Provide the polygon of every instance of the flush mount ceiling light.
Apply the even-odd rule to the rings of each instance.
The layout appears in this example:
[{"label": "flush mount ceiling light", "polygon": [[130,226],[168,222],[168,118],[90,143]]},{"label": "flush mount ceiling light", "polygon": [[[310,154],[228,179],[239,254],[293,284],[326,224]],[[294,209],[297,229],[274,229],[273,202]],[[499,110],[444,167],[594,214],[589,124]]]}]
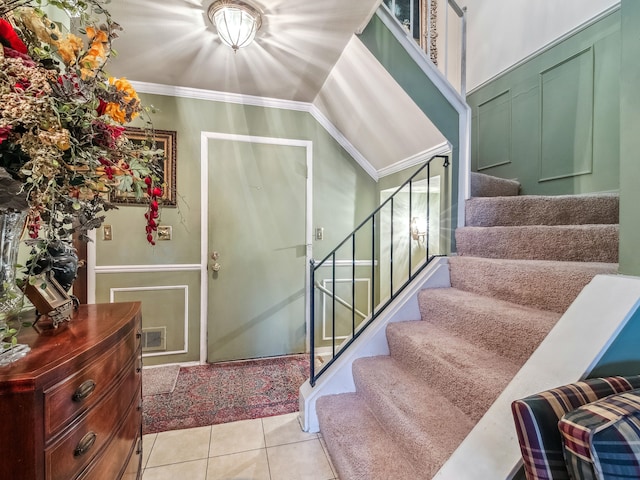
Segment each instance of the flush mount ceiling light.
[{"label": "flush mount ceiling light", "polygon": [[258,9],[247,3],[239,0],[216,0],[208,9],[207,14],[212,23],[215,25],[221,40],[235,51],[250,44],[253,40],[262,23],[261,13]]}]

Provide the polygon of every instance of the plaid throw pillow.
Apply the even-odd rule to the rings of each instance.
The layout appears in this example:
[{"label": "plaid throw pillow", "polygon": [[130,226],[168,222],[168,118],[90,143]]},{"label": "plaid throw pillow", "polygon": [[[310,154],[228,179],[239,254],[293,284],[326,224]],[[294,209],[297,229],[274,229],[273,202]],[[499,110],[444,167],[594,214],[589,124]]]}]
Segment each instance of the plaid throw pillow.
[{"label": "plaid throw pillow", "polygon": [[567,413],[581,406],[612,394],[624,392],[640,387],[640,375],[627,377],[611,377],[590,379],[545,391],[513,402],[512,411],[523,460],[525,473],[528,480],[566,480],[570,478],[563,454],[562,439],[558,427],[559,420]]},{"label": "plaid throw pillow", "polygon": [[629,392],[610,396],[579,408],[566,414],[558,424],[562,437],[568,469],[573,478],[583,480],[616,480],[640,478],[640,389]]}]

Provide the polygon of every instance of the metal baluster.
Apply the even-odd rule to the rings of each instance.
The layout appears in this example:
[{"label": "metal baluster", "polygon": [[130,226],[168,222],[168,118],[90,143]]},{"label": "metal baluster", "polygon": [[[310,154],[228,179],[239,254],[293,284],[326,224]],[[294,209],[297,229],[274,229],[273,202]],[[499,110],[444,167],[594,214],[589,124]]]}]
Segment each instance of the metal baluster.
[{"label": "metal baluster", "polygon": [[391,197],[390,208],[391,208],[390,221],[391,222],[390,229],[390,290],[390,295],[392,299],[394,295],[393,283],[394,263],[393,251],[394,251],[393,247],[394,239],[394,199],[395,198]]},{"label": "metal baluster", "polygon": [[430,177],[431,179],[430,172],[430,162],[427,165],[427,190],[426,188],[427,196],[426,224],[425,239],[425,262],[427,262],[429,258],[429,251],[430,229]]},{"label": "metal baluster", "polygon": [[316,379],[315,374],[315,269],[315,263],[312,258],[310,261],[310,278],[311,282],[310,291],[311,298],[310,299],[310,383],[312,387],[315,386]]},{"label": "metal baluster", "polygon": [[352,237],[352,332],[355,333],[355,315],[356,307],[355,286],[356,264],[355,256],[356,256],[355,250],[356,248],[355,234],[353,234]]},{"label": "metal baluster", "polygon": [[372,278],[371,285],[371,316],[369,322],[374,318],[375,314],[375,235],[376,231],[375,226],[375,212],[372,217],[372,249],[371,274]]},{"label": "metal baluster", "polygon": [[336,255],[335,250],[332,256],[332,357],[335,357],[336,353]]},{"label": "metal baluster", "polygon": [[412,179],[410,179],[408,183],[409,185],[409,226],[410,230],[409,235],[408,263],[408,273],[410,279],[412,276],[412,236],[411,225],[413,216],[412,213],[413,198],[412,189]]}]

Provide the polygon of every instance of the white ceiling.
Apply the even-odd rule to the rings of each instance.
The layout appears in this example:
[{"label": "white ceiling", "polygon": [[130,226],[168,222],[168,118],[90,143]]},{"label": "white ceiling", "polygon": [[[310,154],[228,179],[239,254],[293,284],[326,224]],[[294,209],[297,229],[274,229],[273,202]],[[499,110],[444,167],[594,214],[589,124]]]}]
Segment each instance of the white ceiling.
[{"label": "white ceiling", "polygon": [[263,12],[263,26],[257,34],[255,43],[234,53],[232,49],[222,45],[205,12],[213,0],[113,0],[108,7],[113,16],[125,29],[122,38],[116,41],[115,46],[119,54],[114,64],[118,70],[139,81],[307,102],[312,102],[353,34],[369,17],[379,2],[378,0],[260,0],[259,6]]},{"label": "white ceiling", "polygon": [[264,13],[262,26],[253,44],[234,53],[229,47],[222,45],[205,12],[213,0],[112,0],[108,8],[113,17],[125,30],[113,45],[118,53],[110,65],[110,73],[136,81],[287,100],[314,103],[377,171],[439,144],[444,140],[422,113],[381,67],[353,34],[368,22],[381,0],[259,0],[255,2]]}]

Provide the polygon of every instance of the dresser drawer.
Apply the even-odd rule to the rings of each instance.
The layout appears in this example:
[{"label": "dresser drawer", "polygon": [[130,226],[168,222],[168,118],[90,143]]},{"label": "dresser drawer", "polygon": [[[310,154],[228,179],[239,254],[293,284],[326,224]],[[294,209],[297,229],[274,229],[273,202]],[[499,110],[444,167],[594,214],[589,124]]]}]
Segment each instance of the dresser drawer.
[{"label": "dresser drawer", "polygon": [[142,416],[141,401],[141,384],[138,393],[129,407],[129,411],[114,438],[101,455],[79,476],[76,480],[114,480],[118,479],[127,480],[136,480],[141,469],[142,450],[141,427]]},{"label": "dresser drawer", "polygon": [[45,441],[47,441],[72,420],[80,414],[98,402],[110,387],[114,385],[124,372],[122,366],[127,364],[135,354],[139,341],[133,331],[112,349],[104,353],[94,362],[44,392],[44,417]]},{"label": "dresser drawer", "polygon": [[65,432],[63,436],[51,446],[45,449],[45,467],[47,480],[69,480],[75,478],[96,456],[111,440],[115,432],[114,426],[119,425],[129,412],[132,404],[136,405],[139,400],[141,378],[139,359],[135,358],[128,362],[125,368],[127,372],[119,383],[99,402]]}]

